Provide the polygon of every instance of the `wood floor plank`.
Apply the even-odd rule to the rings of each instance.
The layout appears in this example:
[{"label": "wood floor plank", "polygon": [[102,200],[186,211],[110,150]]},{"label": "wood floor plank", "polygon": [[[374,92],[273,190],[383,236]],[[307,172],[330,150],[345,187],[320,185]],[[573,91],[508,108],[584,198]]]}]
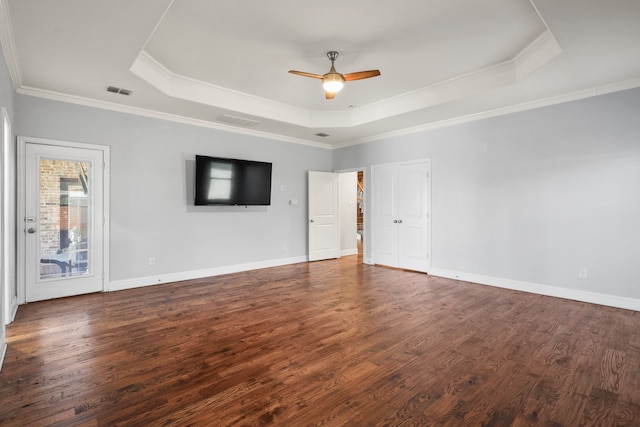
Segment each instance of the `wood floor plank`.
[{"label": "wood floor plank", "polygon": [[425,274],[362,264],[358,255],[334,260],[299,264],[103,294],[93,294],[20,306],[15,321],[7,329],[8,348],[0,378],[0,426],[150,426],[162,425],[405,426],[427,425],[450,426],[640,426],[640,313],[432,277]]}]

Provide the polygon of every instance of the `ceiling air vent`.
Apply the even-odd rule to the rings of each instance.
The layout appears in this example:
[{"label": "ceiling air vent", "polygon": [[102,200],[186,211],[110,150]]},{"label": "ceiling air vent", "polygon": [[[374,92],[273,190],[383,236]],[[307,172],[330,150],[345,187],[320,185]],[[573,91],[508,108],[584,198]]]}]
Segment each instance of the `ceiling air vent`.
[{"label": "ceiling air vent", "polygon": [[110,87],[107,87],[107,91],[110,92],[123,95],[128,96],[132,93],[132,91],[125,89],[112,86],[108,86]]},{"label": "ceiling air vent", "polygon": [[322,138],[330,136],[329,134],[320,132],[321,133],[316,133],[315,136],[322,137],[324,137]]},{"label": "ceiling air vent", "polygon": [[231,115],[227,114],[223,114],[219,119],[219,120],[238,126],[249,127],[257,125],[261,123],[260,121],[250,119]]}]

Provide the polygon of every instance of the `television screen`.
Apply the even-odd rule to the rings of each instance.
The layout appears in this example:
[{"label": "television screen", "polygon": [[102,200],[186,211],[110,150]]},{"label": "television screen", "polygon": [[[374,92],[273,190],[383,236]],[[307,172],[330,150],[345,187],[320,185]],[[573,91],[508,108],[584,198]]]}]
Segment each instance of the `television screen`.
[{"label": "television screen", "polygon": [[195,205],[270,205],[272,165],[271,163],[196,155],[195,200]]}]

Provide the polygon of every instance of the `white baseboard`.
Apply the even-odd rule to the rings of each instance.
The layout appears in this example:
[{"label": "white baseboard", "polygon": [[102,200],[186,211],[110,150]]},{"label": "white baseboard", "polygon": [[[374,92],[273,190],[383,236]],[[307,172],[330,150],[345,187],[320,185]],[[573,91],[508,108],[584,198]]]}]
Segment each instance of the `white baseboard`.
[{"label": "white baseboard", "polygon": [[308,256],[300,256],[300,257],[276,259],[244,264],[219,267],[191,271],[172,273],[154,276],[140,277],[139,278],[111,281],[107,286],[106,292],[137,288],[173,282],[188,280],[254,270],[285,265],[307,262]]},{"label": "white baseboard", "polygon": [[2,368],[6,352],[7,348],[7,347],[6,343],[1,343],[0,354],[0,370],[1,372]]},{"label": "white baseboard", "polygon": [[356,248],[352,249],[341,250],[340,255],[341,256],[357,255],[358,253],[358,249]]},{"label": "white baseboard", "polygon": [[5,313],[5,318],[0,320],[6,325],[8,325],[13,322],[17,313],[18,307],[17,298],[12,298],[11,302],[8,305],[8,312]]},{"label": "white baseboard", "polygon": [[435,276],[453,279],[485,285],[520,291],[561,298],[607,306],[637,311],[640,311],[640,299],[631,298],[566,288],[494,277],[454,271],[441,269],[432,269],[429,274]]},{"label": "white baseboard", "polygon": [[12,323],[15,319],[17,312],[19,306],[17,302],[17,298],[13,298],[11,303],[10,305],[10,309],[9,318],[7,324]]},{"label": "white baseboard", "polygon": [[[430,275],[507,289],[555,297],[637,311],[640,311],[640,299],[631,298],[612,295],[559,287],[475,274],[435,268],[429,271]],[[114,281],[110,281],[107,291],[115,291],[155,285],[172,282],[196,279],[272,267],[300,263],[309,261],[306,256],[270,260],[251,263],[167,274]],[[370,260],[365,260],[365,264],[371,264]]]}]

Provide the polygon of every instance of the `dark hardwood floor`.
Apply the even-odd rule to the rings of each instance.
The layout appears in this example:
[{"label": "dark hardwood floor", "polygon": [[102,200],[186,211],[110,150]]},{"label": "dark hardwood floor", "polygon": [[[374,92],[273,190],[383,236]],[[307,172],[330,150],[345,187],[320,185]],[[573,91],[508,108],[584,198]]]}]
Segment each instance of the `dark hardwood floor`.
[{"label": "dark hardwood floor", "polygon": [[187,426],[267,425],[290,426],[322,425],[331,426],[640,426],[640,313],[437,278],[423,274],[359,264],[357,255],[335,260],[301,264],[112,293],[87,295],[20,306],[15,322],[8,327],[8,350],[0,378],[0,426]]}]

